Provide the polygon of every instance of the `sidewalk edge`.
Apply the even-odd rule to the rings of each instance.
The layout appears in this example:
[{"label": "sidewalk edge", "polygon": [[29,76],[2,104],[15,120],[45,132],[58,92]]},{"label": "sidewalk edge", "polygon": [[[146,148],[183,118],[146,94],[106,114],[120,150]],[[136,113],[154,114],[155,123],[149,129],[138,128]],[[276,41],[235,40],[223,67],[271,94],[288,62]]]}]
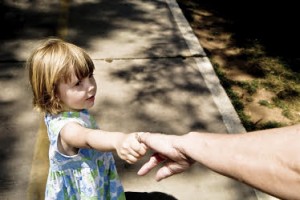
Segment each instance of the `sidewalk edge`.
[{"label": "sidewalk edge", "polygon": [[[176,0],[165,0],[169,7],[176,23],[183,37],[187,44],[192,55],[202,55],[205,57],[195,57],[196,64],[200,72],[203,77],[206,84],[212,95],[214,101],[219,111],[222,116],[223,121],[226,127],[229,134],[236,133],[245,133],[246,131],[241,122],[231,102],[224,89],[220,83],[218,76],[217,76],[209,59],[206,55],[202,47],[185,17],[182,12]],[[258,190],[254,189],[256,196],[258,200],[276,200],[277,198],[264,193]]]}]

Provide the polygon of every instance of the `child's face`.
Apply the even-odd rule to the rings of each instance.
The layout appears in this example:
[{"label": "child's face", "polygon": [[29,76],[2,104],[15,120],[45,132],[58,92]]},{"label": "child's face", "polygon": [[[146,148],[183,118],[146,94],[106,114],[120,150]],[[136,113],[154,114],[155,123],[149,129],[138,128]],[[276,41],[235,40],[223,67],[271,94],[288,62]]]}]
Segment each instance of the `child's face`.
[{"label": "child's face", "polygon": [[93,73],[88,76],[80,80],[76,77],[74,73],[73,73],[70,81],[66,83],[65,84],[62,80],[58,86],[58,95],[59,99],[63,102],[65,111],[66,110],[77,110],[88,109],[92,107],[94,105],[95,97],[97,90],[97,85],[94,78]]}]

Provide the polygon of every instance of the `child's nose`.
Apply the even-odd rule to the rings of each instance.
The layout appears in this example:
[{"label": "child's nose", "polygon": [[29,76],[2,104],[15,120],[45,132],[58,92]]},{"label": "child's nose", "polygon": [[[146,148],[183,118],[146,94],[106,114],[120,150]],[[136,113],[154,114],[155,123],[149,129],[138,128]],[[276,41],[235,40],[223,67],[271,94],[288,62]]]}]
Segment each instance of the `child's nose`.
[{"label": "child's nose", "polygon": [[89,79],[88,86],[88,91],[92,91],[95,90],[96,86],[94,82],[90,80]]}]

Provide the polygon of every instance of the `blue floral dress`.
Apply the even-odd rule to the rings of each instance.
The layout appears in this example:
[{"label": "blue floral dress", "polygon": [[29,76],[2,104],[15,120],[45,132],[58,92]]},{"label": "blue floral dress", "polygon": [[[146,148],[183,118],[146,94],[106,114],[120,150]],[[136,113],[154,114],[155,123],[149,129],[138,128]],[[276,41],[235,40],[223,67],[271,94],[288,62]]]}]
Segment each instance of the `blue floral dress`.
[{"label": "blue floral dress", "polygon": [[79,112],[65,112],[55,115],[46,114],[45,121],[47,128],[50,142],[49,155],[50,165],[46,189],[45,199],[50,200],[63,200],[67,199],[70,200],[85,199],[106,200],[110,199],[115,200],[121,200],[125,199],[124,191],[118,176],[113,156],[111,152],[101,152],[91,149],[79,149],[78,154],[73,156],[68,156],[59,152],[57,144],[57,141],[60,131],[67,122],[76,122],[87,128],[98,129],[97,125],[93,117],[89,114],[87,110],[84,110]]}]

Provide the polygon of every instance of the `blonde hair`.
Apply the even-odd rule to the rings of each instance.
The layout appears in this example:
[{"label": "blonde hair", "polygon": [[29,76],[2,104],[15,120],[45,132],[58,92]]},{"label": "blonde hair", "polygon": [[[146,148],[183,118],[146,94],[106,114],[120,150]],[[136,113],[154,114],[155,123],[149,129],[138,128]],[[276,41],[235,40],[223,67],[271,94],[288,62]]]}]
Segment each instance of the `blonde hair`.
[{"label": "blonde hair", "polygon": [[31,55],[27,61],[26,67],[27,66],[29,73],[29,78],[33,93],[33,106],[40,111],[43,112],[54,114],[61,112],[64,107],[57,96],[58,84],[62,81],[67,82],[71,80],[72,72],[76,75],[79,80],[93,73],[94,69],[94,65],[92,60],[88,54],[84,50],[77,46],[59,39],[48,39],[39,46]]}]

